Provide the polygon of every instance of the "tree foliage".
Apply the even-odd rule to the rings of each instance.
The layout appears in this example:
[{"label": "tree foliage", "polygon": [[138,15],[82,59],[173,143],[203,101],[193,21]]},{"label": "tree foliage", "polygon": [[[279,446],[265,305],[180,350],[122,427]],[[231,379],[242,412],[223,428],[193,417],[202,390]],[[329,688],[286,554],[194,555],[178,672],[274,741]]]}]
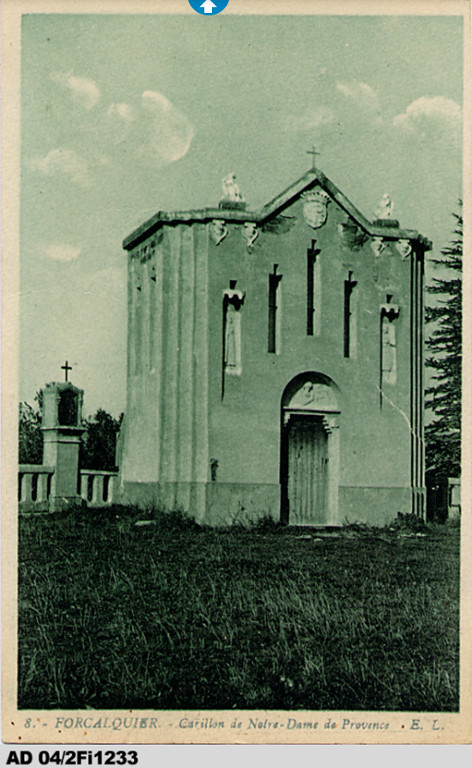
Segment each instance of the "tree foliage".
[{"label": "tree foliage", "polygon": [[[80,448],[80,466],[85,469],[112,470],[116,469],[115,453],[117,437],[120,427],[122,416],[117,420],[103,409],[99,408],[95,414],[83,420],[82,424],[84,431]],[[20,403],[19,412],[19,464],[42,464],[43,438],[41,427],[42,390],[35,395],[35,402],[39,405],[37,410],[26,402]]]},{"label": "tree foliage", "polygon": [[43,440],[41,429],[41,413],[26,402],[22,402],[19,406],[19,464],[42,464]]},{"label": "tree foliage", "polygon": [[99,408],[94,415],[84,420],[83,424],[85,431],[82,440],[80,464],[83,468],[90,469],[112,470],[116,469],[116,463],[115,456],[117,436],[120,428],[121,418],[117,420],[103,409]]},{"label": "tree foliage", "polygon": [[435,299],[433,304],[426,307],[426,320],[430,327],[429,335],[425,342],[429,354],[425,362],[432,372],[433,385],[426,389],[426,407],[433,411],[433,420],[426,428],[426,462],[428,468],[435,468],[438,474],[449,476],[460,475],[461,455],[461,384],[462,362],[462,278],[463,222],[462,215],[454,214],[455,222],[454,235],[450,244],[441,251],[441,257],[432,261],[441,267],[441,277],[434,278],[427,290]]}]

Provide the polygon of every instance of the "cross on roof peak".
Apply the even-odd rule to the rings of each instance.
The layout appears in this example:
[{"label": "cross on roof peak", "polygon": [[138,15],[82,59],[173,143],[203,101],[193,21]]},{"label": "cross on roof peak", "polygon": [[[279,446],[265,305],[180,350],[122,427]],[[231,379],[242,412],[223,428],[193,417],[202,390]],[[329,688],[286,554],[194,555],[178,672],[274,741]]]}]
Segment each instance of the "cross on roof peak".
[{"label": "cross on roof peak", "polygon": [[69,366],[67,359],[65,362],[65,365],[61,366],[61,370],[62,368],[65,372],[65,382],[68,382],[68,372],[73,369],[71,368],[73,367]]},{"label": "cross on roof peak", "polygon": [[320,155],[320,152],[317,151],[315,145],[312,145],[312,149],[311,150],[307,150],[306,153],[312,155],[312,170],[316,170],[316,155]]}]

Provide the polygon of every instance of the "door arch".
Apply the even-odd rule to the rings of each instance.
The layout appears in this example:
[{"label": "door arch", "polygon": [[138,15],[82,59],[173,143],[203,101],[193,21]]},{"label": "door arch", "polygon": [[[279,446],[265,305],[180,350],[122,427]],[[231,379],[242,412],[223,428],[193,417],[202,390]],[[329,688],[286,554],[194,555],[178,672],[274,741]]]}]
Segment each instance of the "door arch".
[{"label": "door arch", "polygon": [[340,393],[336,384],[323,373],[310,371],[297,375],[286,387],[282,396],[281,409],[281,446],[280,469],[281,495],[281,521],[294,525],[321,525],[338,524],[339,447]]}]

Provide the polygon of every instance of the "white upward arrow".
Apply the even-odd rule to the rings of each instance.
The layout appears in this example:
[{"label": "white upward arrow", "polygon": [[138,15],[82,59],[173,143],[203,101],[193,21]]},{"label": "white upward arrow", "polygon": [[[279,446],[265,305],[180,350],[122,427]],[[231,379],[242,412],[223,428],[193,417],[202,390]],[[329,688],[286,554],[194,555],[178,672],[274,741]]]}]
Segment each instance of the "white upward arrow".
[{"label": "white upward arrow", "polygon": [[210,0],[204,0],[206,1],[202,3],[200,7],[204,7],[204,12],[205,14],[209,13],[211,14],[212,13],[212,9],[218,7]]}]

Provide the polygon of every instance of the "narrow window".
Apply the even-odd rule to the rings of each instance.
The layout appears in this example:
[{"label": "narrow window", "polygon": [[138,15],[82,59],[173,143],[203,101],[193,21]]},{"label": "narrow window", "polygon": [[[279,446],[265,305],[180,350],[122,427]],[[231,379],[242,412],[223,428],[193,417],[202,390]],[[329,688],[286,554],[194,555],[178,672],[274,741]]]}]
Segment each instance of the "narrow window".
[{"label": "narrow window", "polygon": [[315,273],[316,257],[321,251],[315,247],[316,241],[314,238],[312,241],[311,248],[307,249],[307,335],[314,335],[315,325],[315,313],[317,308],[315,306],[315,292],[318,287],[315,283]]},{"label": "narrow window", "polygon": [[358,282],[353,280],[353,272],[349,270],[348,279],[344,281],[344,357],[349,358],[352,354],[352,349],[354,337],[354,323],[355,321],[353,309],[353,299],[352,294]]},{"label": "narrow window", "polygon": [[274,263],[273,271],[269,276],[269,291],[268,314],[268,352],[277,354],[280,350],[280,284],[282,276],[277,273],[278,265]]}]

